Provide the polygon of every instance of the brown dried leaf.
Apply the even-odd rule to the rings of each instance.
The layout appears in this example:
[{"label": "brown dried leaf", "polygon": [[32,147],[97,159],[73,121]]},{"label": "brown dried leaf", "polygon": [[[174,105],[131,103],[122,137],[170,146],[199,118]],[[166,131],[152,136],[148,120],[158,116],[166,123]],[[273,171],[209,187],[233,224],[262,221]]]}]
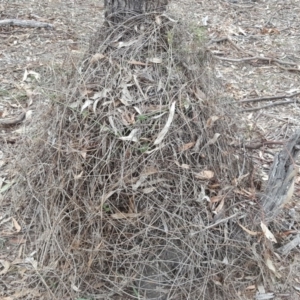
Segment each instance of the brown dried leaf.
[{"label": "brown dried leaf", "polygon": [[184,169],[190,169],[190,166],[186,164],[182,164],[180,167]]},{"label": "brown dried leaf", "polygon": [[207,120],[206,125],[209,129],[210,128],[213,126],[214,122],[218,120],[220,117],[216,116],[212,116]]},{"label": "brown dried leaf", "polygon": [[96,100],[100,99],[107,98],[107,94],[112,90],[109,88],[105,88],[99,92],[94,93],[91,97],[92,100]]},{"label": "brown dried leaf", "polygon": [[136,207],[134,199],[134,197],[130,197],[129,200],[129,212],[131,213],[135,213],[136,211]]},{"label": "brown dried leaf", "polygon": [[146,176],[151,175],[158,173],[158,169],[153,166],[150,166],[146,168],[145,169],[142,174],[142,175]]},{"label": "brown dried leaf", "polygon": [[266,238],[275,243],[277,243],[277,241],[275,237],[268,228],[262,221],[261,223],[261,227],[264,234]]},{"label": "brown dried leaf", "polygon": [[154,145],[157,145],[161,143],[168,131],[173,120],[173,119],[175,112],[175,108],[176,102],[173,102],[170,108],[170,113],[167,121],[164,127],[160,133],[158,135],[155,141],[154,140]]},{"label": "brown dried leaf", "polygon": [[208,141],[205,146],[211,145],[215,144],[218,139],[220,135],[219,133],[215,133],[213,138]]},{"label": "brown dried leaf", "polygon": [[86,100],[84,104],[83,104],[81,108],[81,112],[82,112],[92,104],[95,102],[91,100]]},{"label": "brown dried leaf", "polygon": [[209,170],[206,170],[202,171],[198,173],[196,173],[194,174],[197,179],[205,180],[209,180],[213,178],[214,176],[214,172]]},{"label": "brown dried leaf", "polygon": [[195,95],[199,101],[202,101],[206,99],[206,94],[205,96],[204,92],[197,87],[196,86],[196,90],[194,92]]},{"label": "brown dried leaf", "polygon": [[133,218],[139,217],[142,214],[138,213],[124,213],[120,212],[118,213],[113,214],[112,213],[111,218],[118,220],[120,219]]},{"label": "brown dried leaf", "polygon": [[221,185],[219,183],[215,183],[215,184],[208,185],[208,188],[214,190],[220,188]]},{"label": "brown dried leaf", "polygon": [[30,82],[29,78],[28,78],[31,74],[33,78],[34,77],[36,81],[39,81],[41,76],[40,75],[40,74],[36,72],[31,70],[29,71],[28,72],[26,68],[25,70],[22,81],[27,81],[27,78]]},{"label": "brown dried leaf", "polygon": [[214,196],[210,198],[210,202],[213,203],[217,203],[221,201],[221,200],[225,197],[221,195],[219,196]]},{"label": "brown dried leaf", "polygon": [[80,288],[75,285],[76,284],[71,284],[71,288],[76,292],[81,292]]},{"label": "brown dried leaf", "polygon": [[87,153],[87,149],[83,149],[80,151],[80,155],[85,159],[86,159]]},{"label": "brown dried leaf", "polygon": [[155,20],[156,24],[161,25],[162,21],[160,16],[156,15],[158,16],[155,16]]},{"label": "brown dried leaf", "polygon": [[237,194],[239,194],[249,198],[253,198],[253,194],[249,192],[244,189],[234,189],[233,192]]},{"label": "brown dried leaf", "polygon": [[190,169],[190,166],[186,164],[180,164],[178,161],[174,161],[177,166],[182,168],[185,169]]},{"label": "brown dried leaf", "polygon": [[178,150],[181,151],[185,151],[191,148],[195,145],[195,142],[189,142],[191,143],[187,143],[181,146],[181,148],[180,146]]},{"label": "brown dried leaf", "polygon": [[104,195],[101,200],[101,211],[102,211],[104,203],[118,190],[113,190],[109,192]]},{"label": "brown dried leaf", "polygon": [[26,243],[26,239],[22,236],[16,236],[18,237],[10,238],[8,241],[9,243],[14,245],[18,245]]},{"label": "brown dried leaf", "polygon": [[94,54],[90,60],[90,63],[93,64],[94,64],[101,60],[105,58],[105,55],[104,55],[100,53],[95,53],[97,54]]},{"label": "brown dried leaf", "polygon": [[15,218],[12,217],[12,220],[15,228],[17,232],[20,232],[21,231],[21,227],[18,223]]},{"label": "brown dried leaf", "polygon": [[138,138],[136,136],[139,131],[139,129],[133,129],[129,135],[127,136],[119,137],[120,140],[127,141],[137,142],[138,140]]},{"label": "brown dried leaf", "polygon": [[123,84],[122,94],[120,99],[119,100],[126,106],[130,105],[129,104],[133,99],[128,89],[126,84]]},{"label": "brown dried leaf", "polygon": [[289,231],[279,232],[279,236],[281,237],[285,237],[291,235],[292,234],[296,234],[299,232],[296,230],[287,230]]},{"label": "brown dried leaf", "polygon": [[0,263],[3,267],[3,270],[0,271],[0,275],[3,275],[7,273],[10,267],[10,262],[1,259],[0,262]]},{"label": "brown dried leaf", "polygon": [[141,191],[145,194],[153,193],[151,192],[155,191],[156,188],[154,187],[148,187],[150,188],[146,188]]},{"label": "brown dried leaf", "polygon": [[128,64],[139,65],[145,66],[148,64],[145,63],[133,60],[132,61],[128,61]]},{"label": "brown dried leaf", "polygon": [[132,40],[130,41],[124,42],[122,41],[110,44],[112,45],[112,46],[117,48],[119,49],[124,47],[128,47],[132,45],[138,41],[139,40]]},{"label": "brown dried leaf", "polygon": [[135,114],[129,113],[124,112],[121,117],[122,117],[122,121],[125,126],[126,126],[130,125],[135,124]]},{"label": "brown dried leaf", "polygon": [[280,34],[280,31],[276,28],[267,28],[265,27],[261,29],[261,33],[263,34],[267,34],[271,35],[276,34]]},{"label": "brown dried leaf", "polygon": [[253,236],[255,236],[259,235],[259,232],[255,232],[248,229],[239,223],[237,224],[246,232],[250,235]]},{"label": "brown dried leaf", "polygon": [[225,197],[222,197],[221,201],[220,202],[216,208],[214,209],[213,213],[218,214],[221,212],[224,206],[225,201]]},{"label": "brown dried leaf", "polygon": [[27,106],[29,107],[33,102],[33,99],[32,98],[34,93],[33,92],[30,88],[26,88],[26,86],[24,89],[28,98],[29,102],[28,100]]},{"label": "brown dried leaf", "polygon": [[266,264],[269,269],[270,270],[274,273],[277,278],[281,278],[281,276],[277,271],[273,263],[270,258],[267,258],[265,262],[266,262]]},{"label": "brown dried leaf", "polygon": [[74,175],[74,179],[77,180],[81,178],[84,172],[83,171],[79,174]]},{"label": "brown dried leaf", "polygon": [[161,58],[157,58],[156,57],[152,58],[148,58],[148,62],[149,62],[153,63],[158,64],[162,63],[162,59]]}]

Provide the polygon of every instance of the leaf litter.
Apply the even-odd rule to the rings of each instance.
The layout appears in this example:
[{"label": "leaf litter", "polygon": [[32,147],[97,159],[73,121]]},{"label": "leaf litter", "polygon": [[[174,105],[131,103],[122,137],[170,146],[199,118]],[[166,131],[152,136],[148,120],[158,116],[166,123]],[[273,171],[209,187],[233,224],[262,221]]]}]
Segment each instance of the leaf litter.
[{"label": "leaf litter", "polygon": [[[165,99],[163,104],[168,106],[163,110],[162,105],[158,106],[158,117],[155,122],[151,115],[152,122],[146,121],[141,118],[138,124],[135,122],[128,122],[125,125],[121,120],[124,115],[122,109],[123,106],[129,107],[129,114],[132,115],[137,112],[143,112],[148,110],[156,101],[151,102],[151,94],[152,90],[151,81],[156,82],[157,77],[153,76],[155,72],[154,66],[158,67],[164,63],[164,59],[160,58],[162,54],[156,55],[146,55],[142,57],[128,57],[128,65],[122,65],[123,62],[119,62],[121,67],[120,71],[125,73],[125,77],[135,79],[126,87],[130,93],[129,103],[127,98],[120,98],[122,89],[122,85],[117,77],[111,79],[112,85],[108,87],[102,84],[102,88],[106,88],[114,90],[119,87],[118,91],[110,96],[110,101],[103,112],[98,104],[86,107],[81,116],[79,111],[75,109],[74,115],[64,112],[64,105],[70,105],[74,101],[79,101],[81,108],[84,101],[93,100],[93,104],[100,99],[90,99],[88,94],[84,96],[85,99],[75,96],[68,95],[67,104],[60,100],[63,103],[62,110],[65,114],[60,115],[60,128],[69,129],[69,135],[63,134],[53,135],[57,130],[47,123],[49,143],[54,148],[50,149],[39,148],[42,152],[33,155],[34,159],[49,156],[45,153],[51,152],[50,156],[54,157],[57,150],[62,146],[71,144],[73,138],[79,139],[80,143],[72,143],[76,151],[69,157],[64,156],[64,162],[57,163],[61,171],[69,169],[70,171],[63,173],[69,175],[59,176],[56,181],[45,178],[42,172],[35,176],[42,176],[49,185],[47,195],[47,199],[54,199],[54,203],[51,202],[50,209],[55,209],[59,208],[61,215],[68,219],[66,225],[62,222],[58,223],[64,228],[60,233],[72,232],[72,228],[77,228],[79,223],[81,227],[78,230],[71,234],[67,233],[67,238],[63,239],[57,235],[52,235],[51,240],[62,246],[62,249],[68,249],[68,239],[72,239],[72,234],[82,238],[81,247],[74,255],[81,258],[83,263],[86,261],[81,253],[88,244],[91,250],[95,242],[92,238],[92,243],[83,234],[85,226],[85,233],[89,238],[97,227],[99,229],[111,226],[108,231],[112,236],[112,240],[107,238],[103,231],[98,230],[106,244],[105,256],[102,257],[98,255],[89,258],[89,266],[98,272],[98,278],[109,274],[108,270],[115,272],[121,272],[122,276],[135,276],[137,273],[142,274],[142,278],[138,279],[133,282],[127,281],[125,285],[112,276],[101,284],[101,290],[96,290],[99,285],[94,284],[95,289],[88,290],[87,286],[80,286],[79,281],[89,276],[76,265],[76,270],[81,272],[77,277],[77,283],[73,276],[68,276],[73,279],[66,287],[59,290],[52,288],[50,289],[48,284],[41,284],[51,295],[50,290],[55,291],[55,294],[63,296],[71,286],[76,287],[77,293],[85,294],[92,290],[96,293],[102,293],[103,291],[113,299],[117,296],[112,294],[112,286],[118,286],[119,290],[124,291],[125,295],[132,297],[137,292],[139,296],[148,290],[145,284],[149,270],[155,264],[156,260],[161,261],[165,259],[177,267],[176,277],[180,280],[174,285],[174,279],[169,275],[162,279],[167,283],[172,281],[173,286],[180,285],[185,282],[179,281],[190,272],[194,271],[197,275],[193,280],[190,286],[197,283],[198,288],[203,282],[207,282],[207,278],[223,289],[215,291],[212,297],[218,298],[226,295],[232,297],[231,284],[233,289],[243,291],[243,286],[249,287],[249,280],[243,281],[244,285],[239,281],[234,281],[233,277],[225,277],[230,278],[231,282],[227,281],[228,287],[224,286],[222,276],[213,276],[209,270],[215,268],[224,274],[229,271],[234,275],[236,271],[234,267],[223,270],[218,264],[216,268],[215,262],[218,257],[214,253],[220,256],[220,261],[224,261],[224,256],[222,259],[222,253],[229,250],[231,245],[227,245],[225,250],[216,245],[222,244],[221,237],[215,232],[207,231],[202,238],[196,235],[196,239],[187,242],[187,246],[192,247],[193,251],[197,250],[201,253],[205,252],[205,258],[200,254],[192,256],[188,259],[186,257],[188,250],[183,247],[181,242],[171,244],[175,251],[170,251],[167,237],[161,236],[159,224],[161,223],[163,228],[169,228],[165,233],[171,233],[173,238],[182,237],[179,239],[184,240],[184,234],[177,228],[189,228],[195,226],[203,226],[203,222],[210,227],[211,222],[206,213],[208,207],[200,207],[192,205],[194,197],[196,202],[201,192],[206,197],[210,196],[211,200],[218,192],[218,188],[226,182],[226,171],[222,169],[225,164],[222,157],[220,162],[216,157],[216,149],[223,151],[225,146],[227,152],[225,140],[228,136],[227,128],[218,129],[222,121],[224,107],[220,105],[217,111],[210,106],[214,106],[217,96],[215,92],[211,92],[205,83],[207,78],[204,78],[199,87],[193,87],[193,93],[188,86],[180,92],[181,94],[176,105],[176,111],[169,128],[157,148],[153,148],[153,144],[155,139],[167,123],[169,114],[166,110],[174,100]],[[152,187],[145,188],[137,188],[134,194],[134,200],[137,211],[136,214],[141,213],[137,220],[134,220],[135,224],[131,223],[133,218],[118,218],[115,220],[113,216],[119,216],[131,213],[127,203],[132,203],[132,197],[126,203],[126,198],[131,194],[130,187],[123,183],[129,178],[133,181],[141,176],[143,167],[149,163],[142,153],[149,155],[154,162],[154,167],[158,169],[158,173],[152,174],[146,179]],[[130,243],[122,238],[123,234],[136,234],[145,230],[152,230],[154,238],[157,238],[157,243],[153,245],[146,238],[142,247],[153,246],[156,250],[154,257],[148,256],[144,256],[134,247],[140,247],[141,243],[134,242]],[[181,133],[191,132],[188,127],[192,125],[194,126],[193,122],[184,118],[179,127],[180,112],[186,116],[189,112],[189,108],[194,105],[193,95],[196,95],[197,99],[204,102],[201,107],[209,110],[201,115],[196,113],[189,118],[193,120],[194,118],[202,124],[202,129],[197,134],[203,138],[197,140],[192,134],[188,135]],[[199,141],[200,156],[196,159],[191,154],[193,147],[186,146],[185,152],[189,152],[184,155],[180,153],[171,158],[174,164],[178,169],[171,168],[165,164],[171,156],[164,150],[169,149],[176,154],[179,149],[190,143],[195,143]],[[129,251],[131,248],[133,258],[139,259],[139,265],[126,257],[123,263],[128,265],[132,271],[130,275],[123,273],[121,269],[116,265],[109,265],[109,260],[104,257],[114,257],[114,261],[120,263],[122,260],[122,251]],[[124,144],[118,145],[116,141],[117,137],[128,137],[133,130],[138,128],[141,128],[141,139],[139,139],[139,145],[132,149],[133,145]],[[196,183],[189,175],[199,171],[199,168],[204,170],[211,170],[216,177],[217,182],[212,178],[201,178],[196,180],[205,180],[199,191]],[[153,77],[149,82],[140,80],[146,78],[130,74],[132,71],[129,66],[132,65],[146,67],[148,72]],[[221,197],[222,205],[225,205],[218,214],[222,215],[222,211],[227,213],[225,216],[231,213],[228,209],[231,205],[236,203],[229,198],[234,196],[235,192],[227,197]],[[174,182],[180,173],[179,186],[182,190],[176,190],[179,194],[186,190],[185,195],[181,195],[179,202],[174,200],[170,200],[174,195],[174,183],[170,186],[168,182]],[[45,268],[43,272],[47,273],[47,261],[53,260],[55,256],[44,256],[39,254],[39,263],[42,268]],[[230,25],[229,32],[236,39],[240,33],[244,36],[247,32],[241,27],[234,28]],[[211,248],[202,250],[196,249],[196,245],[203,243],[204,236],[206,241],[216,240]],[[66,188],[66,183],[69,184],[73,179],[75,174],[82,174],[77,179],[77,186],[86,187],[87,194],[83,193],[78,187],[72,185]],[[125,41],[125,47],[120,47],[115,49],[122,51],[128,49],[132,50],[138,42],[131,45],[127,43],[135,39],[132,36]],[[114,242],[119,242],[126,243],[115,253],[107,246],[113,245]],[[106,200],[102,204],[97,206],[89,204],[97,198],[97,194],[101,198]],[[27,212],[33,212],[37,206],[31,198],[27,207]],[[91,63],[104,65],[106,58],[100,55]],[[240,237],[232,233],[238,242],[242,237],[242,243],[246,248],[247,242],[247,237],[240,233]],[[118,171],[117,167],[111,164],[107,167],[103,166],[104,161],[108,162],[112,161],[120,163],[122,167]],[[104,157],[103,162],[92,150],[97,146],[103,149],[100,157]],[[237,184],[241,185],[248,177],[243,178],[242,174],[231,174],[229,182],[235,177],[244,179]],[[76,213],[76,207],[80,207],[82,211],[91,216],[91,219],[86,219],[82,214]],[[103,136],[107,139],[99,143],[100,136],[98,140],[92,134],[95,129],[100,135],[102,139]],[[164,25],[165,21],[163,16],[159,16],[159,22],[156,16],[155,21],[157,25]],[[38,186],[37,191],[34,192],[35,196],[45,194],[41,186]],[[159,81],[156,91],[161,91],[166,83]],[[138,162],[131,160],[135,155],[136,148],[140,156]],[[104,76],[101,72],[100,66],[88,69],[100,72],[97,76]],[[64,191],[64,195],[54,191],[57,184]],[[241,195],[247,199],[251,197],[251,193],[241,191]],[[86,72],[83,81],[84,85],[89,80],[93,81]],[[194,67],[185,61],[183,65],[190,71]],[[48,246],[42,242],[42,252],[47,253]],[[205,24],[214,25],[210,23],[213,18],[205,17]],[[85,158],[81,156],[77,157],[75,153],[81,153],[83,150],[86,154]],[[176,212],[172,208],[175,203],[181,203]],[[99,258],[103,264],[99,269],[96,261]],[[183,285],[182,293],[186,296],[187,286]],[[238,168],[238,162],[234,159],[233,169]],[[66,267],[71,264],[67,261],[60,260]],[[152,220],[158,220],[156,225],[149,226]],[[191,183],[187,190],[183,189],[187,182]],[[96,94],[102,91],[98,86],[94,92]],[[207,97],[210,92],[211,103],[207,103]],[[187,267],[180,265],[179,261],[185,261]],[[57,278],[61,278],[61,273],[56,269]],[[91,106],[92,106],[95,118],[91,118]],[[184,198],[190,206],[186,206],[182,204]],[[155,275],[154,280],[159,283],[161,279]],[[52,211],[54,219],[61,218],[57,215]],[[210,263],[206,265],[201,262],[209,259]],[[104,53],[99,51],[92,49],[91,53]],[[179,77],[185,78],[181,81],[186,81],[186,78],[181,72]],[[121,177],[114,178],[113,174],[122,174]],[[209,73],[210,66],[208,64],[207,68],[205,76]],[[133,101],[136,108],[131,109],[131,101]],[[216,190],[213,189],[209,191],[208,186],[215,186]],[[73,85],[76,85],[81,80],[75,79]],[[99,218],[99,214],[101,224],[97,223],[94,219]],[[243,93],[246,95],[247,89],[242,86]],[[125,159],[118,159],[122,152]],[[230,256],[225,259],[231,263],[232,259]],[[40,224],[46,224],[39,216]],[[159,266],[160,273],[164,269],[164,266]],[[97,169],[102,171],[97,173],[95,169],[95,165],[98,166]],[[201,274],[204,274],[205,280],[201,281]],[[30,181],[34,182],[39,177],[35,177],[35,179],[31,178]],[[145,198],[144,192],[152,197]],[[35,228],[37,233],[44,229]],[[92,161],[92,157],[98,161],[98,164]],[[168,294],[172,293],[172,289],[167,289]],[[224,122],[230,124],[230,120],[225,119]],[[214,214],[212,210],[210,218],[214,218]],[[112,65],[111,68],[118,68],[118,65]],[[225,74],[230,74],[231,69],[229,68],[229,73],[223,73],[223,79]],[[116,52],[114,57],[118,57],[120,53]],[[79,191],[77,198],[69,195],[75,195]],[[105,125],[97,128],[98,123]],[[175,21],[166,16],[169,21],[173,22]],[[264,31],[264,35],[273,33]],[[178,136],[174,135],[174,130],[178,132]],[[83,199],[86,199],[87,203],[82,204]],[[42,209],[44,217],[47,211]],[[159,197],[165,190],[164,197]],[[108,68],[113,75],[115,71]],[[214,139],[216,133],[221,135]],[[184,94],[185,89],[191,92]],[[213,3],[206,5],[208,9]],[[244,255],[252,255],[245,251]],[[109,53],[108,58],[115,54]],[[121,142],[132,143],[130,140]],[[31,149],[37,149],[35,144]],[[246,221],[243,225],[247,226],[249,225]],[[115,113],[112,115],[102,115],[111,113]],[[52,224],[51,228],[58,228]],[[64,273],[66,280],[69,277]],[[128,164],[124,163],[126,157]],[[243,210],[243,205],[240,206],[239,208]],[[168,270],[173,267],[168,265]],[[216,7],[219,9],[218,5],[224,5],[219,3]],[[203,132],[203,128],[209,132]],[[242,256],[239,262],[243,262]],[[186,130],[184,124],[188,125]],[[110,136],[112,131],[114,137]],[[122,228],[120,232],[116,229]],[[132,294],[131,287],[135,293]],[[205,183],[208,180],[213,182]],[[115,63],[112,59],[110,63]],[[150,63],[152,65],[149,72]],[[260,93],[256,89],[255,93]],[[145,202],[143,208],[142,201]],[[105,204],[105,214],[103,212]],[[145,210],[148,215],[144,215]],[[241,75],[240,79],[245,78]],[[185,177],[190,179],[183,180]],[[112,223],[113,220],[118,223]],[[177,69],[174,74],[178,73]],[[119,100],[123,99],[124,103]],[[144,267],[145,271],[141,272]],[[109,150],[108,154],[105,150]],[[218,162],[218,166],[214,165]],[[98,174],[102,174],[97,178]],[[182,110],[184,107],[186,111]]]}]

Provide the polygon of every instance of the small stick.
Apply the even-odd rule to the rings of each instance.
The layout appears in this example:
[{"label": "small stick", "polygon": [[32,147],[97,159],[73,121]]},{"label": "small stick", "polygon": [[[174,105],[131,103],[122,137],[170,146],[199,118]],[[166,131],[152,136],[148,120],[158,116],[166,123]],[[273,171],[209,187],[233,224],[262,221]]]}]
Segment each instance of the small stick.
[{"label": "small stick", "polygon": [[225,41],[229,40],[228,39],[227,37],[222,37],[224,38],[214,39],[210,40],[207,44],[207,46],[208,46],[214,43],[219,43]]},{"label": "small stick", "polygon": [[31,20],[27,20],[11,19],[6,19],[4,20],[0,20],[0,26],[4,26],[9,25],[23,27],[32,27],[43,28],[54,29],[54,27],[53,25],[48,23]]},{"label": "small stick", "polygon": [[294,68],[289,68],[281,66],[280,64],[275,62],[275,66],[276,65],[280,68],[287,71],[299,71],[299,68],[298,67]]},{"label": "small stick", "polygon": [[298,127],[299,123],[298,121],[294,121],[290,119],[289,118],[285,120],[285,119],[279,117],[266,113],[262,113],[262,115],[263,115],[270,118],[275,119],[282,122],[290,124],[297,125]]},{"label": "small stick", "polygon": [[269,145],[283,145],[284,143],[285,142],[277,141],[266,141],[264,142],[259,143],[255,144],[251,144],[245,145],[242,146],[246,148],[246,149],[250,149],[252,150],[261,148],[262,146]]},{"label": "small stick", "polygon": [[11,118],[5,119],[0,119],[0,125],[7,126],[15,125],[21,122],[25,119],[26,114],[24,113],[20,114],[19,116]]},{"label": "small stick", "polygon": [[207,46],[211,45],[213,43],[219,43],[224,41],[228,41],[233,47],[242,52],[244,52],[244,50],[243,50],[236,45],[229,36],[224,37],[219,39],[213,39],[208,42]]},{"label": "small stick", "polygon": [[291,98],[300,94],[300,92],[296,92],[296,93],[288,95],[285,94],[281,95],[269,96],[253,98],[254,99],[245,99],[238,102],[240,103],[257,102],[269,100],[272,100],[286,98]]},{"label": "small stick", "polygon": [[241,112],[245,112],[256,111],[262,109],[271,107],[275,106],[288,104],[292,103],[299,102],[299,100],[291,100],[287,101],[280,101],[269,104],[264,106],[252,108],[241,110]]},{"label": "small stick", "polygon": [[[251,57],[242,58],[238,59],[221,57],[216,55],[214,55],[214,57],[220,60],[234,62],[242,62],[255,60],[268,61],[269,63],[274,62],[285,65],[296,66],[297,68],[297,64],[295,63],[284,61],[277,59],[269,57],[261,57],[257,56]],[[300,71],[300,69],[296,69],[295,67],[295,70]]]},{"label": "small stick", "polygon": [[193,236],[195,234],[201,233],[206,230],[213,228],[222,223],[226,222],[231,219],[234,218],[240,214],[239,212],[237,213],[236,213],[226,218],[220,220],[215,223],[205,227],[199,231],[195,232],[193,232]]}]

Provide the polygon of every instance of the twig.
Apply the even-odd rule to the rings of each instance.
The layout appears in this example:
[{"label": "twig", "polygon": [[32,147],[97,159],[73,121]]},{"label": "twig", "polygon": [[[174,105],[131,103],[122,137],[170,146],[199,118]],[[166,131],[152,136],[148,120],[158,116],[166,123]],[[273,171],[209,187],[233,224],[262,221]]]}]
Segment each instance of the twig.
[{"label": "twig", "polygon": [[4,26],[9,25],[23,27],[32,27],[43,28],[54,29],[54,27],[53,25],[48,23],[31,20],[27,20],[11,19],[6,19],[4,20],[0,20],[0,26]]},{"label": "twig", "polygon": [[207,47],[208,46],[214,43],[218,43],[229,40],[226,38],[228,37],[225,37],[217,39],[212,39],[207,43]]},{"label": "twig", "polygon": [[239,51],[244,52],[245,52],[245,51],[236,45],[228,35],[226,38],[231,45]]},{"label": "twig", "polygon": [[259,97],[251,99],[245,99],[238,102],[240,103],[257,102],[271,100],[286,98],[291,98],[300,94],[300,92],[296,92],[296,93],[289,95],[286,94],[280,95],[271,96]]},{"label": "twig", "polygon": [[205,227],[201,230],[196,232],[193,232],[193,236],[195,234],[201,233],[206,230],[213,228],[222,223],[226,222],[231,219],[234,218],[240,214],[241,213],[236,213],[226,218],[220,220],[215,223]]},{"label": "twig", "polygon": [[[251,57],[242,58],[238,59],[221,57],[216,55],[214,55],[214,57],[220,60],[226,61],[237,62],[242,62],[255,60],[268,61],[269,63],[274,62],[280,64],[293,66],[297,66],[297,64],[295,63],[293,63],[269,57],[261,57],[257,56]],[[296,69],[295,67],[295,71],[300,71],[300,69]]]},{"label": "twig", "polygon": [[[266,57],[261,57],[257,56],[240,58],[231,58],[221,57],[217,55],[214,55],[214,57],[220,60],[236,62],[242,62],[246,61],[257,60],[268,61],[269,63],[274,62],[276,66],[277,66],[282,69],[288,71],[299,72],[300,70],[300,69],[296,63],[293,63],[281,60],[276,58]],[[287,68],[280,65],[286,65],[295,66],[295,68]]]},{"label": "twig", "polygon": [[280,68],[287,71],[299,71],[300,69],[298,67],[294,68],[289,68],[281,66],[280,64],[275,62],[275,66],[276,65]]},{"label": "twig", "polygon": [[262,113],[262,115],[270,118],[275,119],[282,122],[295,125],[299,126],[299,121],[292,121],[289,117],[286,121],[284,118],[279,118],[281,117],[276,116],[266,113]]},{"label": "twig", "polygon": [[284,143],[285,142],[277,141],[264,141],[266,142],[256,143],[258,144],[253,144],[243,145],[244,148],[254,150],[254,149],[258,149],[262,147],[262,146],[269,145],[283,145]]},{"label": "twig", "polygon": [[299,102],[299,100],[290,100],[288,101],[280,101],[276,102],[266,105],[259,107],[252,108],[241,110],[241,112],[245,112],[256,111],[262,109],[271,107],[275,106],[288,104],[292,103]]},{"label": "twig", "polygon": [[230,36],[228,36],[218,39],[212,39],[212,40],[208,42],[207,46],[211,45],[213,43],[219,43],[224,41],[228,41],[231,45],[239,51],[243,52],[247,54],[251,55],[253,54],[249,53],[242,49],[234,43]]},{"label": "twig", "polygon": [[251,144],[234,144],[233,147],[238,148],[243,148],[252,150],[261,148],[262,147],[268,145],[282,145],[286,142],[280,141],[261,141],[263,142],[259,142]]}]

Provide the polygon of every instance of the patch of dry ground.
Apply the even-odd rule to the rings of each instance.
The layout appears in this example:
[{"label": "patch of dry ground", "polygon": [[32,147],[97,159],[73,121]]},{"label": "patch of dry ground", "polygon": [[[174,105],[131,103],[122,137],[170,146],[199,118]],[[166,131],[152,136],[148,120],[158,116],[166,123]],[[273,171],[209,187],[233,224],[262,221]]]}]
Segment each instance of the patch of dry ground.
[{"label": "patch of dry ground", "polygon": [[[13,159],[14,145],[20,143],[30,123],[30,116],[36,113],[36,105],[37,101],[52,102],[52,96],[58,92],[61,82],[53,81],[51,76],[59,75],[60,80],[68,81],[70,65],[80,59],[87,47],[89,38],[103,18],[102,3],[98,1],[17,1],[10,0],[0,3],[1,19],[13,18],[41,20],[55,25],[55,30],[21,28],[17,27],[0,27],[0,112],[2,118],[14,116],[26,111],[26,120],[21,127],[3,128],[1,132],[0,173],[1,207],[0,222],[1,272],[7,276],[0,283],[6,299],[41,299],[42,295],[36,290],[24,283],[30,270],[38,267],[35,258],[35,247],[27,242],[30,237],[16,219],[12,206],[3,194],[13,183],[14,171],[10,167],[9,161]],[[188,1],[182,0],[171,3],[171,10],[180,16],[193,22],[195,27],[207,42],[211,51],[215,56],[225,59],[237,59],[251,57],[267,57],[290,63],[285,64],[257,59],[241,62],[217,59],[216,63],[217,75],[227,89],[224,101],[229,98],[236,100],[238,109],[247,109],[273,103],[277,100],[240,105],[239,101],[245,99],[283,94],[288,96],[300,91],[298,65],[300,65],[300,22],[298,16],[300,8],[300,1]],[[298,128],[300,113],[298,96],[291,98],[283,97],[282,101],[294,100],[293,102],[255,111],[241,112],[241,116],[247,123],[244,139],[248,142],[285,141]],[[266,288],[260,285],[260,292],[268,292],[273,299],[298,299],[300,286],[299,269],[299,248],[295,248],[291,255],[284,257],[278,257],[277,266],[282,274],[288,274],[279,285]],[[294,198],[285,209],[290,216],[277,222],[286,222],[287,230],[282,243],[284,244],[299,231],[300,215],[299,199],[300,195],[298,173]],[[274,146],[266,148],[262,147],[252,154],[263,177],[267,174],[274,155],[280,146]],[[249,284],[249,290],[256,289]],[[288,68],[296,69],[289,72]]]},{"label": "patch of dry ground", "polygon": [[[89,42],[90,35],[95,32],[103,18],[103,4],[97,1],[14,1],[0,1],[0,19],[27,19],[49,23],[55,26],[55,30],[35,28],[8,27],[0,27],[0,110],[1,118],[11,118],[26,112],[26,121],[19,126],[1,127],[0,142],[0,196],[1,206],[0,221],[1,225],[0,248],[1,275],[0,280],[0,299],[43,299],[42,293],[35,289],[28,283],[26,272],[35,267],[34,252],[36,251],[34,243],[25,244],[26,239],[30,239],[23,226],[17,219],[12,227],[12,218],[17,213],[12,210],[11,200],[3,197],[3,193],[13,184],[14,172],[10,165],[14,159],[15,147],[22,142],[22,136],[26,136],[29,128],[39,125],[31,123],[31,115],[38,114],[37,103],[51,103],[60,92],[63,80],[67,80],[72,64],[76,64],[86,50]],[[24,152],[24,156],[31,155]]]}]

